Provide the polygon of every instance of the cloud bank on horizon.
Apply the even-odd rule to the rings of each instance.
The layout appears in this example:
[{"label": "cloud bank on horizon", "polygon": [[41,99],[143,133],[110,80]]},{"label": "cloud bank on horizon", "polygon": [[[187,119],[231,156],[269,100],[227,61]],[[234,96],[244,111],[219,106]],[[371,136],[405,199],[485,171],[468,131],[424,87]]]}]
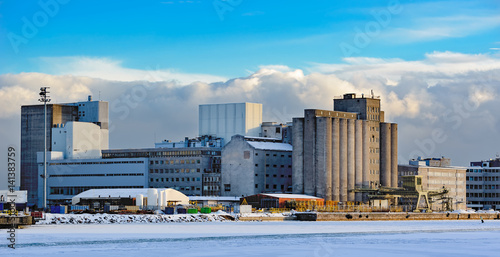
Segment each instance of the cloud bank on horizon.
[{"label": "cloud bank on horizon", "polygon": [[41,58],[40,62],[47,64],[51,68],[45,73],[0,74],[0,109],[0,120],[4,125],[0,137],[2,141],[18,145],[20,138],[20,105],[38,104],[38,94],[40,86],[50,86],[52,103],[85,101],[88,94],[109,102],[111,123],[110,144],[111,148],[128,148],[153,147],[153,142],[165,139],[180,140],[186,136],[190,137],[197,136],[198,104],[249,101],[263,103],[265,121],[288,122],[294,117],[302,116],[304,108],[333,109],[333,97],[346,93],[369,94],[371,90],[381,97],[381,102],[387,121],[399,123],[399,142],[400,164],[420,155],[424,157],[449,156],[456,165],[466,165],[471,161],[493,157],[498,151],[500,123],[497,113],[500,108],[500,103],[497,99],[500,85],[500,54],[467,54],[452,52],[433,52],[426,55],[424,59],[416,61],[359,57],[344,58],[344,63],[336,64],[313,63],[305,70],[279,65],[261,66],[259,70],[246,77],[228,79],[205,74],[187,74],[175,71],[158,69],[140,70],[122,67],[119,61],[100,58],[81,57]]}]

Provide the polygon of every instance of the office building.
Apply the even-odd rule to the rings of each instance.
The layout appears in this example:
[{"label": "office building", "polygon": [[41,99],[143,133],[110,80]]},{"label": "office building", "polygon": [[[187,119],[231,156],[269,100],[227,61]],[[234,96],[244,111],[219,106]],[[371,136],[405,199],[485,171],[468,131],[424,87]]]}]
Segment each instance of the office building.
[{"label": "office building", "polygon": [[500,210],[500,159],[498,156],[497,158],[488,160],[471,162],[469,168],[467,168],[466,177],[466,195],[467,207],[478,210],[486,210],[491,209]]},{"label": "office building", "polygon": [[221,194],[224,196],[245,196],[268,192],[282,192],[291,193],[292,179],[292,145],[284,143],[276,139],[257,137],[247,137],[240,135],[235,135],[227,145],[222,150],[222,172],[221,177],[222,183]]},{"label": "office building", "polygon": [[451,166],[451,160],[448,158],[432,158],[422,159],[419,157],[418,159],[409,161],[409,165],[398,165],[398,176],[399,186],[402,187],[402,176],[415,176],[417,175],[422,177],[422,189],[426,191],[439,191],[444,187],[449,190],[448,194],[443,197],[436,197],[432,206],[432,211],[443,211],[447,209],[445,204],[449,204],[451,209],[459,209],[466,210],[466,168],[462,167],[457,167]]},{"label": "office building", "polygon": [[223,144],[227,144],[233,135],[239,134],[240,135],[258,137],[260,132],[260,126],[262,122],[262,104],[254,103],[230,103],[228,104],[213,104],[199,105],[199,135],[202,136],[207,135],[224,139],[223,140]]},{"label": "office building", "polygon": [[186,148],[155,148],[133,149],[124,149],[102,150],[102,158],[105,160],[119,158],[133,159],[136,158],[147,158],[148,171],[148,187],[153,188],[172,188],[190,196],[216,196],[220,194],[221,154],[221,149],[216,147],[188,147]]},{"label": "office building", "polygon": [[272,138],[277,139],[284,143],[292,144],[292,122],[289,122],[285,124],[274,122],[263,122],[261,126],[261,130],[260,137]]},{"label": "office building", "polygon": [[293,193],[312,195],[328,200],[339,201],[365,201],[369,200],[360,193],[351,192],[352,189],[361,187],[370,188],[381,186],[397,186],[397,124],[384,122],[384,113],[380,107],[380,98],[372,96],[368,98],[363,95],[357,98],[355,94],[345,94],[342,98],[334,99],[334,110],[305,109],[303,118],[293,118]]},{"label": "office building", "polygon": [[[44,152],[44,105],[21,106],[21,190],[28,190],[28,205],[36,204],[44,196],[39,194],[39,180],[41,180],[39,173],[39,164],[37,158],[37,152]],[[53,151],[52,137],[59,133],[53,131],[52,128],[63,128],[67,122],[75,121],[85,123],[92,123],[100,128],[100,149],[108,149],[108,102],[93,101],[89,95],[88,101],[83,102],[60,104],[47,104],[47,138],[45,138],[47,146],[47,151]],[[79,130],[79,132],[77,127],[77,134],[80,133],[80,136],[84,137],[85,130]],[[77,151],[68,154],[79,154],[78,148],[74,147],[72,149]],[[60,150],[59,145],[55,147]],[[73,144],[76,142],[68,142]]]},{"label": "office building", "polygon": [[[63,204],[71,204],[72,197],[85,191],[92,189],[142,188],[148,188],[148,158],[127,158],[105,159],[94,158],[90,159],[63,159],[63,152],[49,152],[47,155],[48,168],[47,166],[47,201],[48,205]],[[43,156],[39,152],[40,168],[40,172],[43,172]],[[40,196],[43,194],[43,182],[41,179],[39,183]],[[41,197],[38,206],[41,206]]]}]

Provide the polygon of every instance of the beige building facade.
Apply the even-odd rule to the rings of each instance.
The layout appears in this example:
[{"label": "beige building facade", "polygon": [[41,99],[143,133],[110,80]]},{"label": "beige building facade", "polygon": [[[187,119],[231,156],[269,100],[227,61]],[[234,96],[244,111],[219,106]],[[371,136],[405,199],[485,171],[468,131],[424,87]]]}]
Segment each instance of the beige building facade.
[{"label": "beige building facade", "polygon": [[[451,200],[451,208],[455,210],[461,209],[466,210],[466,167],[457,167],[449,166],[441,167],[429,166],[424,162],[419,162],[420,165],[398,165],[398,180],[401,185],[403,176],[410,176],[417,175],[422,176],[422,184],[423,190],[430,191],[439,191],[444,187],[449,190],[448,196]],[[443,202],[438,196],[432,206],[432,211],[443,211]]]}]

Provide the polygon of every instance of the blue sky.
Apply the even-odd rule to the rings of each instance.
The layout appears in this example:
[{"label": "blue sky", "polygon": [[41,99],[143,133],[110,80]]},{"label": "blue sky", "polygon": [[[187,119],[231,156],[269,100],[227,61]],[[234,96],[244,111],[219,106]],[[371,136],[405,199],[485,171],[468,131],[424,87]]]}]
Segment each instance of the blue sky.
[{"label": "blue sky", "polygon": [[[454,164],[465,165],[472,161],[494,157],[500,150],[500,100],[500,0],[466,1],[292,1],[231,0],[98,1],[55,0],[29,1],[0,0],[0,131],[0,142],[16,145],[20,144],[20,105],[37,104],[38,90],[43,85],[51,87],[52,103],[84,101],[90,94],[110,102],[110,118],[117,129],[110,133],[110,148],[154,147],[154,142],[164,139],[179,140],[197,135],[198,104],[248,101],[263,103],[264,121],[286,122],[302,115],[305,108],[331,109],[333,97],[350,92],[380,95],[387,121],[399,123],[399,140],[400,164],[419,155],[424,157],[449,156]],[[134,99],[134,92],[146,92],[135,102],[129,103],[127,116],[112,107],[123,105],[124,99]],[[444,133],[446,140],[437,142],[432,136],[438,132]]]},{"label": "blue sky", "polygon": [[[351,56],[367,56],[377,58],[400,58],[408,61],[421,59],[426,53],[437,51],[448,51],[472,54],[493,52],[492,48],[499,48],[500,36],[499,23],[500,1],[307,1],[262,1],[258,0],[208,1],[72,1],[62,4],[54,0],[47,3],[57,3],[57,8],[50,4],[51,14],[35,1],[3,1],[0,5],[0,73],[41,72],[58,73],[46,68],[40,57],[80,56],[118,60],[124,67],[138,69],[157,67],[191,73],[211,74],[226,77],[237,77],[247,75],[263,65],[285,65],[296,68],[307,69],[313,63],[341,63],[346,56],[341,47],[342,43],[357,47]],[[31,22],[38,17],[40,27],[34,36],[19,44],[17,54],[8,37],[10,32],[23,37],[23,16]],[[374,35],[368,37],[370,42],[361,48],[355,45],[356,36],[365,31],[370,22],[380,25],[374,28]],[[389,13],[388,23],[380,23],[373,13]],[[39,12],[48,14],[45,22]],[[215,6],[222,8],[218,13]]]}]

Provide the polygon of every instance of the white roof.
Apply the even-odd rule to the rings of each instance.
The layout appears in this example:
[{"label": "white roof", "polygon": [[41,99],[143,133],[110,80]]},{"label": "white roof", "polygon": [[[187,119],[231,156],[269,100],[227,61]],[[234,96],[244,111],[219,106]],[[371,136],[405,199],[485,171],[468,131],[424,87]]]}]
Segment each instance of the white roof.
[{"label": "white roof", "polygon": [[[121,188],[119,189],[91,189],[83,192],[75,196],[75,197],[80,198],[105,198],[112,197],[110,198],[127,197],[131,196],[130,197],[134,198],[138,195],[141,194],[146,197],[147,197],[149,188]],[[162,190],[166,190],[166,188],[156,188],[154,189]]]},{"label": "white roof", "polygon": [[286,151],[292,151],[293,148],[292,145],[285,143],[262,142],[249,141],[247,141],[253,148],[261,150],[267,150]]},{"label": "white roof", "polygon": [[262,195],[264,195],[279,198],[285,198],[302,199],[323,199],[318,197],[301,194],[283,194],[275,193],[277,194],[267,193],[262,193]]}]

